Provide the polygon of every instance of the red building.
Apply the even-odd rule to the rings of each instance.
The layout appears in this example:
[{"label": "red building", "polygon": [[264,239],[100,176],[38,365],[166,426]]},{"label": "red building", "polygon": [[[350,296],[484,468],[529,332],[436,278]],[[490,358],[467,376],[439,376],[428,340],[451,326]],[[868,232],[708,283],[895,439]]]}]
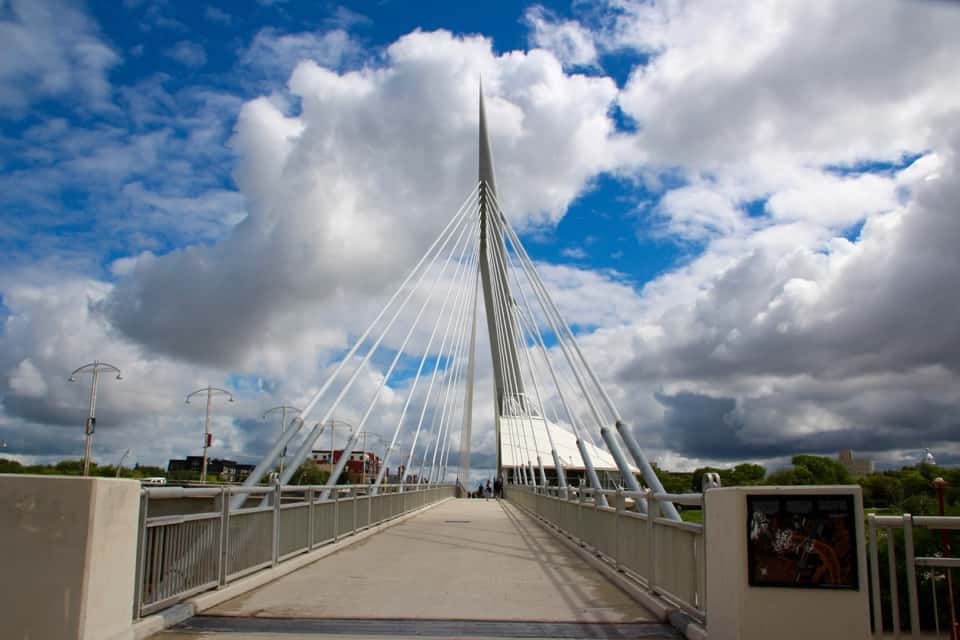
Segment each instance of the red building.
[{"label": "red building", "polygon": [[[366,476],[367,481],[375,478],[383,461],[374,453],[353,450],[349,455],[346,465],[346,471],[357,476]],[[330,450],[312,450],[312,457],[313,461],[322,467],[331,465]],[[334,450],[332,465],[336,465],[342,457],[344,450]]]}]

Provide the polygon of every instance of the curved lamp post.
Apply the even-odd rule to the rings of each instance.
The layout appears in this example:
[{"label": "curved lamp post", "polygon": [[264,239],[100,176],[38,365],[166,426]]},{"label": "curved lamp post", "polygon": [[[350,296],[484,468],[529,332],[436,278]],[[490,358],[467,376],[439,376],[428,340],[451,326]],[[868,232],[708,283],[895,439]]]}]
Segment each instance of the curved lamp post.
[{"label": "curved lamp post", "polygon": [[77,374],[84,373],[92,373],[92,381],[89,405],[88,417],[85,428],[86,433],[83,466],[83,475],[87,476],[89,472],[90,459],[92,450],[92,438],[95,428],[95,408],[97,387],[101,370],[116,373],[116,380],[122,380],[121,373],[119,369],[113,365],[96,360],[74,370],[67,380],[75,383]]},{"label": "curved lamp post", "polygon": [[[286,416],[288,410],[295,414],[299,414],[302,409],[288,405],[279,405],[268,410],[263,414],[262,419],[266,419],[269,414],[279,411],[281,412],[281,419],[280,423],[282,435],[285,431],[286,427]],[[279,468],[281,475],[284,470],[286,451],[286,447],[284,447],[280,457],[280,466]]]},{"label": "curved lamp post", "polygon": [[362,462],[361,484],[366,484],[366,469],[367,465],[366,452],[366,440],[369,437],[378,441],[386,448],[390,445],[380,434],[367,431],[362,431],[357,435],[361,438]]},{"label": "curved lamp post", "polygon": [[131,454],[132,450],[128,448],[124,452],[117,465],[115,477],[119,479],[122,468],[122,466],[127,457]]},{"label": "curved lamp post", "polygon": [[207,452],[210,445],[210,418],[211,400],[214,395],[223,395],[227,396],[229,402],[234,402],[234,398],[230,392],[224,389],[210,386],[195,390],[186,396],[185,404],[190,404],[191,398],[202,393],[206,393],[206,411],[204,427],[203,450],[203,456],[201,474],[201,482],[206,482],[207,458]]},{"label": "curved lamp post", "polygon": [[351,432],[353,431],[354,426],[346,421],[331,419],[323,425],[322,429],[330,428],[331,432],[330,465],[331,474],[334,467],[334,438],[336,429],[340,428],[344,428]]}]

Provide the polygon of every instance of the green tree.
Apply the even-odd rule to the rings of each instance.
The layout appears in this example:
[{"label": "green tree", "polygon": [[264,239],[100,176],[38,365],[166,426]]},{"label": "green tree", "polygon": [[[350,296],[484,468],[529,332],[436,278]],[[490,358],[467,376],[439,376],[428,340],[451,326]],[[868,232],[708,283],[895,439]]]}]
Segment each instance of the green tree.
[{"label": "green tree", "polygon": [[199,472],[183,469],[185,470],[177,470],[168,472],[167,476],[168,480],[179,481],[192,481],[199,480]]},{"label": "green tree", "polygon": [[[54,465],[52,468],[53,472],[62,475],[81,475],[83,472],[83,460],[62,460]],[[90,466],[91,474],[95,474],[97,465],[91,462]]]},{"label": "green tree", "polygon": [[794,467],[792,468],[782,469],[769,475],[763,483],[767,485],[806,485],[815,484],[813,475],[807,467]]},{"label": "green tree", "polygon": [[330,472],[326,469],[322,469],[312,460],[306,460],[299,468],[296,474],[293,475],[294,484],[303,485],[320,485],[325,484],[329,478]]},{"label": "green tree", "polygon": [[791,460],[795,468],[806,468],[812,476],[812,484],[822,485],[837,484],[854,484],[849,473],[844,466],[835,460],[827,457],[808,455],[796,455]]},{"label": "green tree", "polygon": [[12,459],[0,458],[0,473],[9,474],[18,474],[25,473],[23,465],[17,461]]},{"label": "green tree", "polygon": [[763,480],[766,474],[766,469],[760,465],[748,463],[743,463],[737,465],[732,469],[721,474],[721,481],[726,486],[748,486],[757,484]]},{"label": "green tree", "polygon": [[664,470],[655,465],[652,465],[656,474],[667,493],[683,493],[689,490],[691,485],[692,473],[672,472]]},{"label": "green tree", "polygon": [[169,474],[166,469],[158,466],[142,465],[137,464],[133,469],[133,475],[138,478],[153,477],[165,477]]},{"label": "green tree", "polygon": [[903,487],[896,474],[880,473],[872,473],[860,478],[859,483],[863,489],[864,505],[870,507],[888,507],[901,504],[903,499]]}]

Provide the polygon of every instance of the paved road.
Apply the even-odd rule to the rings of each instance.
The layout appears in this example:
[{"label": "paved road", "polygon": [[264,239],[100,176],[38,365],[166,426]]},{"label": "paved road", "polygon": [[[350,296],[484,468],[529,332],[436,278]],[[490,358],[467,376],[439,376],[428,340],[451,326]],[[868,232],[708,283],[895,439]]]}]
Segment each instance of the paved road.
[{"label": "paved road", "polygon": [[440,637],[677,638],[669,628],[654,622],[649,613],[564,547],[555,538],[514,507],[494,500],[452,500],[269,584],[227,602],[157,636],[156,640],[279,638],[290,640],[301,637]]}]

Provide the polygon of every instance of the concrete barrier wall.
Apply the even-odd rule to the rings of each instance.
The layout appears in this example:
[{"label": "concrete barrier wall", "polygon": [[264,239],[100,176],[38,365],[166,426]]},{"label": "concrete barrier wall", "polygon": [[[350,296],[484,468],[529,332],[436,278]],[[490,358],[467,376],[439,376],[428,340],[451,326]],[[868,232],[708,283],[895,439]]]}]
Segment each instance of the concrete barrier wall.
[{"label": "concrete barrier wall", "polygon": [[18,475],[0,475],[0,564],[3,568],[0,583],[0,638],[27,639],[113,640],[131,636],[140,487],[136,480]]},{"label": "concrete barrier wall", "polygon": [[[867,571],[864,538],[864,520],[860,486],[754,487],[711,489],[705,493],[705,531],[707,550],[707,630],[710,640],[733,640],[763,638],[776,638],[780,640],[866,640],[870,633]],[[809,495],[853,495],[856,532],[854,543],[859,580],[859,590],[812,589],[750,586],[748,572],[748,522],[747,499],[749,495],[772,496]]]}]

